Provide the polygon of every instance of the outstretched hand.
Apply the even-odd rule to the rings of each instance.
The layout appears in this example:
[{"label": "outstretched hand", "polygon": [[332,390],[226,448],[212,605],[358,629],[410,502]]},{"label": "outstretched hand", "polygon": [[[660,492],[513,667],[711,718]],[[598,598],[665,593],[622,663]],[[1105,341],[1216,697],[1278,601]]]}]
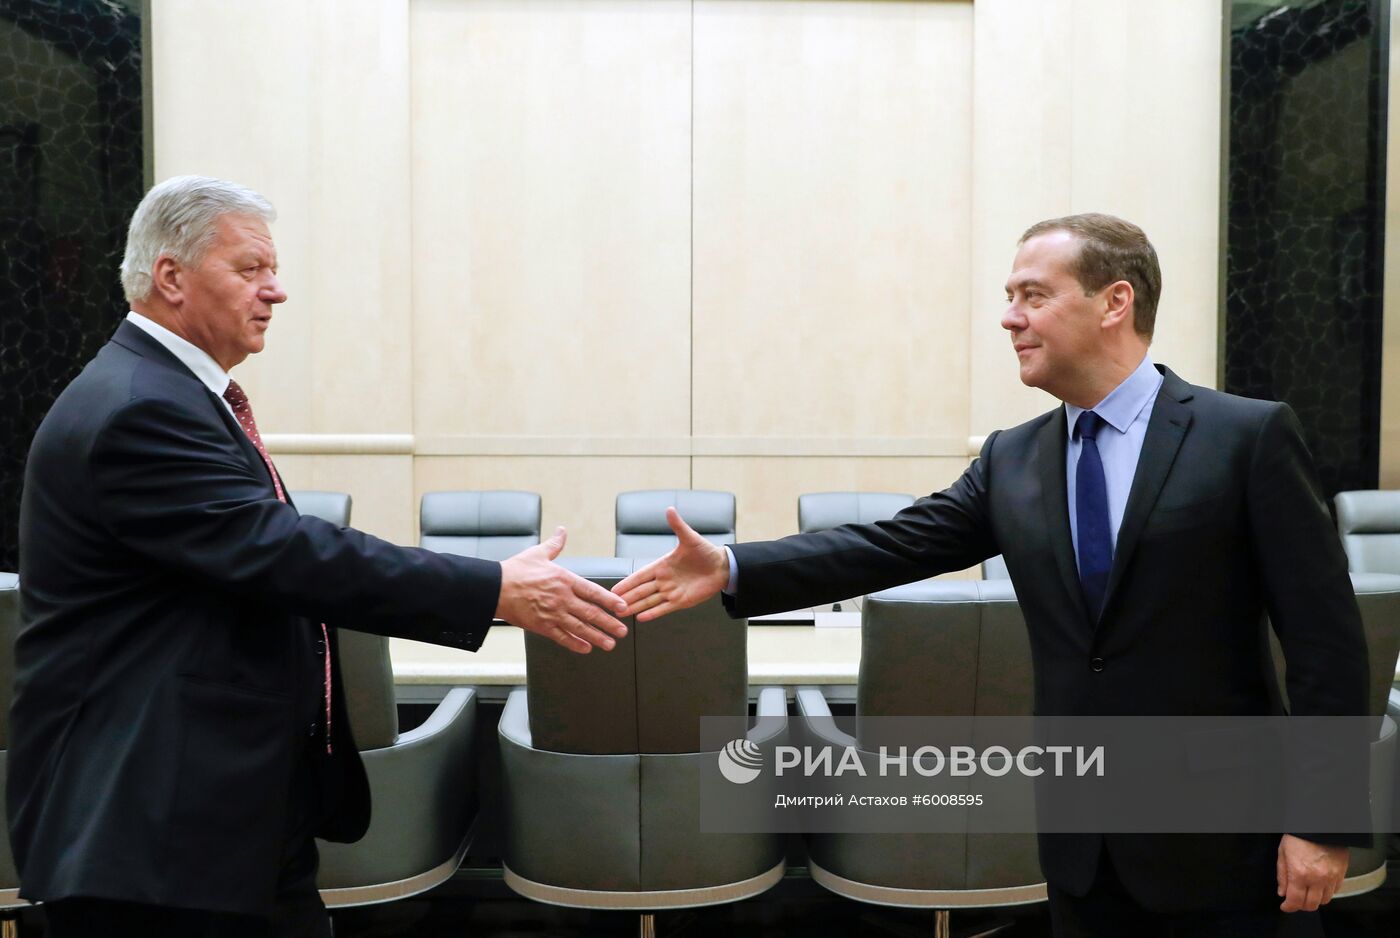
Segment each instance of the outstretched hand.
[{"label": "outstretched hand", "polygon": [[594,646],[611,651],[617,638],[625,637],[628,628],[612,614],[622,615],[624,602],[602,587],[570,572],[553,562],[564,548],[567,532],[561,525],[550,538],[501,562],[502,584],[495,617],[541,635],[576,653],[588,653]]},{"label": "outstretched hand", "polygon": [[613,591],[627,602],[623,615],[635,615],[643,623],[698,604],[721,592],[729,580],[729,565],[724,549],[706,540],[683,521],[674,507],[667,507],[666,520],[680,543],[668,554],[636,571],[613,587]]}]

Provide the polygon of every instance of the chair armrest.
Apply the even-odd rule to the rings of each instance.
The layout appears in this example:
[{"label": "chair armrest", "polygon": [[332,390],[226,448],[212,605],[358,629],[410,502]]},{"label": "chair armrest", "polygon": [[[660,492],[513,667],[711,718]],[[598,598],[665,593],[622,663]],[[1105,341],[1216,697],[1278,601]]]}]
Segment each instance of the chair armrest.
[{"label": "chair armrest", "polygon": [[820,690],[814,687],[799,687],[796,693],[796,700],[804,731],[814,737],[824,742],[835,746],[856,748],[858,742],[854,737],[840,730],[834,721],[828,704]]},{"label": "chair armrest", "polygon": [[786,690],[781,687],[764,687],[759,690],[756,708],[756,720],[754,725],[745,736],[749,741],[758,744],[772,741],[785,734],[787,729],[787,709]]},{"label": "chair armrest", "polygon": [[321,861],[317,879],[327,905],[356,905],[402,897],[432,887],[455,872],[470,831],[476,790],[476,766],[473,754],[476,720],[475,690],[469,686],[451,689],[424,724],[398,737],[393,745],[361,752],[374,809],[367,832],[357,844],[319,843]]},{"label": "chair armrest", "polygon": [[527,688],[518,686],[510,692],[498,724],[498,734],[525,748],[533,748],[529,721]]},{"label": "chair armrest", "polygon": [[427,720],[409,732],[399,735],[395,742],[395,746],[412,745],[436,735],[449,726],[458,716],[463,709],[472,703],[475,696],[475,689],[467,687],[455,687],[450,690],[439,703]]}]

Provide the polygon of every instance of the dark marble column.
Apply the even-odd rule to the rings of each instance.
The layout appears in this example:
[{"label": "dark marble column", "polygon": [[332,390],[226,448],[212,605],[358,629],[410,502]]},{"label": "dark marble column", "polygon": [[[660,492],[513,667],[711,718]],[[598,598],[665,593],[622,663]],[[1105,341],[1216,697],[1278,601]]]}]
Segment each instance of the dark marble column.
[{"label": "dark marble column", "polygon": [[139,5],[103,0],[0,0],[0,570],[16,570],[18,509],[25,455],[36,427],[60,391],[111,334],[126,309],[117,276],[128,220],[144,190],[142,49]]},{"label": "dark marble column", "polygon": [[1380,401],[1388,0],[1327,0],[1287,4],[1235,1],[1229,5],[1228,200],[1225,252],[1224,390],[1243,395],[1287,401],[1298,413],[1328,496],[1341,490],[1376,487],[1378,477]]}]

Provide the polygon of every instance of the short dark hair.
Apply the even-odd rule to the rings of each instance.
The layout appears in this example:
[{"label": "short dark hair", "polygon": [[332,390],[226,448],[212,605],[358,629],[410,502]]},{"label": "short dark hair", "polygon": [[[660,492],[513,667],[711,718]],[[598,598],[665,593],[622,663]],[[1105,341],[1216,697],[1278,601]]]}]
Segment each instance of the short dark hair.
[{"label": "short dark hair", "polygon": [[1152,337],[1161,289],[1161,271],[1156,251],[1142,230],[1132,223],[1108,214],[1084,213],[1041,221],[1028,228],[1017,242],[1019,246],[1034,237],[1056,231],[1069,232],[1079,240],[1079,251],[1071,271],[1088,294],[1120,280],[1127,281],[1134,290],[1134,330],[1146,339]]}]

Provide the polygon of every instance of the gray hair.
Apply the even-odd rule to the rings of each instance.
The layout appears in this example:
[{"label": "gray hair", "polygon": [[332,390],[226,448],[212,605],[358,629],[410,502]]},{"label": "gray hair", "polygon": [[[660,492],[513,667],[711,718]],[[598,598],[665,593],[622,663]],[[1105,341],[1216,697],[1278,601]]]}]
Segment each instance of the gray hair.
[{"label": "gray hair", "polygon": [[185,265],[198,264],[213,239],[218,219],[225,215],[252,216],[270,224],[277,215],[270,202],[257,192],[232,182],[210,177],[187,175],[170,178],[153,187],[137,206],[129,226],[125,253],[120,267],[121,281],[127,301],[132,303],[145,300],[152,289],[152,270],[159,257],[167,256]]}]

